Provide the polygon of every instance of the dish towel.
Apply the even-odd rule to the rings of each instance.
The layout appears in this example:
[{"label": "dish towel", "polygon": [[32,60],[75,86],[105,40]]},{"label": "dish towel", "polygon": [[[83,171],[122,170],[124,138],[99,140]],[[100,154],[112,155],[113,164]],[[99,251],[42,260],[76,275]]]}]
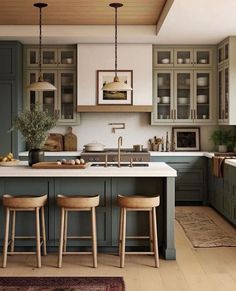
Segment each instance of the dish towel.
[{"label": "dish towel", "polygon": [[212,160],[212,174],[217,177],[222,178],[224,175],[223,171],[224,169],[224,162],[226,158],[227,157],[213,157]]},{"label": "dish towel", "polygon": [[217,177],[221,178],[224,177],[224,165],[225,159],[236,159],[236,157],[234,156],[223,156],[225,157],[219,156],[214,156],[212,159],[212,174]]}]

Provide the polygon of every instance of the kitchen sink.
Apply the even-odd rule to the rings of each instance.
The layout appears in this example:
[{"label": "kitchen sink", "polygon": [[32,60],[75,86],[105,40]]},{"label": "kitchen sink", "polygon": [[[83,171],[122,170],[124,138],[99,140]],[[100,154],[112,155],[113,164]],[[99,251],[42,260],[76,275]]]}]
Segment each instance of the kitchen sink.
[{"label": "kitchen sink", "polygon": [[[150,165],[147,163],[133,163],[132,166],[130,166],[130,163],[120,163],[120,166],[122,167],[147,167]],[[105,163],[93,163],[92,162],[91,167],[105,167]],[[109,163],[108,162],[107,167],[118,167],[118,163]]]}]

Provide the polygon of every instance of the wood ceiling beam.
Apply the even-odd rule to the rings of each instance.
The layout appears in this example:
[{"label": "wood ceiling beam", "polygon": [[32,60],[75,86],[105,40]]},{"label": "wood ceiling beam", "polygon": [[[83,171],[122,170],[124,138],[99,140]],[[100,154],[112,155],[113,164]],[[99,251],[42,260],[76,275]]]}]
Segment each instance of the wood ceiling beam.
[{"label": "wood ceiling beam", "polygon": [[156,34],[158,35],[159,32],[163,24],[165,19],[169,12],[169,11],[171,8],[173,4],[174,0],[167,0],[158,19],[156,26]]}]

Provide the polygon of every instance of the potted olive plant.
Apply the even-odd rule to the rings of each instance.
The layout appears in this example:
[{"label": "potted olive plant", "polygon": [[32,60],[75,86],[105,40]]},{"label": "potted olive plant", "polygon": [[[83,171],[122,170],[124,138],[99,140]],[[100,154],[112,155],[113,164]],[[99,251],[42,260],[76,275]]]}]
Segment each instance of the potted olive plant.
[{"label": "potted olive plant", "polygon": [[213,141],[214,145],[218,147],[218,152],[224,153],[222,152],[227,152],[229,146],[232,146],[234,140],[234,136],[232,135],[231,130],[226,130],[218,129],[214,131],[211,136],[211,140]]},{"label": "potted olive plant", "polygon": [[47,111],[43,111],[40,109],[38,103],[37,105],[32,106],[30,110],[27,110],[19,114],[16,118],[13,123],[13,129],[19,130],[23,136],[26,142],[29,153],[29,165],[32,166],[33,164],[44,160],[44,153],[41,147],[47,136],[47,132],[56,125],[58,118],[56,115],[52,115]]}]

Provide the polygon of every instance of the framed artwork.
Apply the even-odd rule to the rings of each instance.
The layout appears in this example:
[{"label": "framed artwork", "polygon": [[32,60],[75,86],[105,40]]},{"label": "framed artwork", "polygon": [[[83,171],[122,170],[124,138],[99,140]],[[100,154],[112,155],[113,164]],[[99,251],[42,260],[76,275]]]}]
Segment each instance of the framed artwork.
[{"label": "framed artwork", "polygon": [[[115,91],[117,92],[109,91],[103,91],[102,88],[105,84],[113,81],[115,75],[115,71],[113,70],[97,70],[97,104],[100,105],[132,105],[133,100],[133,91]],[[133,71],[131,70],[118,70],[117,73],[119,80],[124,82],[133,87]]]},{"label": "framed artwork", "polygon": [[200,149],[200,128],[198,127],[191,127],[185,128],[176,127],[172,128],[172,138],[175,144],[175,150],[178,151],[199,151]]}]

